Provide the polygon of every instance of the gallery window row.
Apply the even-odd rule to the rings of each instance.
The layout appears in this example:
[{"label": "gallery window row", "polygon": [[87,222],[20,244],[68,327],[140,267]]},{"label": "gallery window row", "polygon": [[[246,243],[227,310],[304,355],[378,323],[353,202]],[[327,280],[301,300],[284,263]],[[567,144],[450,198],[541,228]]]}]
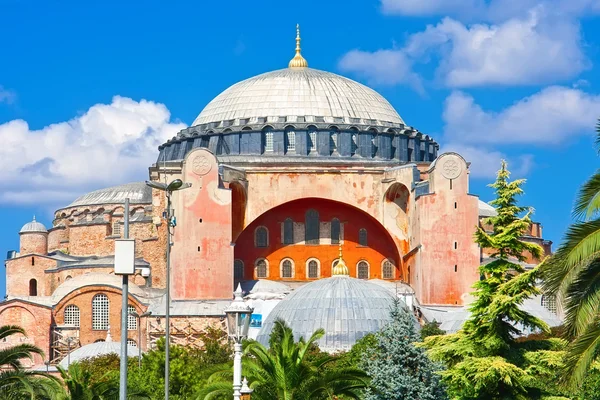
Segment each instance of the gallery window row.
[{"label": "gallery window row", "polygon": [[[279,264],[278,278],[283,278],[292,279],[296,277],[296,272],[297,264],[290,258],[284,258]],[[305,276],[310,279],[316,279],[321,277],[321,263],[319,259],[315,258],[309,258],[304,264],[305,272]],[[256,260],[254,265],[256,278],[263,279],[273,277],[268,260],[261,258]],[[366,260],[361,260],[356,265],[356,277],[359,279],[370,279],[371,275],[371,270],[370,265]],[[393,262],[388,259],[384,259],[381,264],[382,276],[383,279],[394,279],[394,272],[395,266]],[[239,280],[244,279],[244,262],[237,258],[234,262],[234,279]],[[336,259],[332,264],[332,268],[340,261]]]},{"label": "gallery window row", "polygon": [[[102,293],[94,296],[92,300],[92,330],[109,330],[110,302],[108,296]],[[65,307],[63,317],[64,315],[64,325],[72,327],[80,328],[80,308],[76,305],[70,304]],[[138,330],[138,320],[134,313],[136,312],[135,307],[129,304],[128,309],[127,330]]]},{"label": "gallery window row", "polygon": [[[297,233],[298,229],[295,229],[295,221],[291,218],[286,218],[282,224],[281,239],[281,244],[292,244],[303,241],[305,244],[316,245],[321,244],[323,232],[321,222],[318,211],[311,209],[305,213],[303,232]],[[338,218],[334,218],[326,225],[330,244],[339,244],[342,237],[342,224]],[[255,247],[260,248],[264,248],[270,246],[270,236],[268,228],[264,226],[260,226],[255,229],[254,237]],[[363,246],[368,246],[368,234],[366,228],[360,228],[358,232],[358,245]]]}]

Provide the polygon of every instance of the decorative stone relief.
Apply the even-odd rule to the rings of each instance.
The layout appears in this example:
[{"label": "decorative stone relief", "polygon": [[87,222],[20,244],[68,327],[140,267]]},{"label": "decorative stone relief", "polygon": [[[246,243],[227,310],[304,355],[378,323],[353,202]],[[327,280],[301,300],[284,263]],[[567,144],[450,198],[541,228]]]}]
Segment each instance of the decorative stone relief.
[{"label": "decorative stone relief", "polygon": [[450,179],[455,179],[459,177],[462,171],[462,168],[460,164],[457,160],[453,158],[449,158],[443,163],[442,170],[442,174],[445,178]]},{"label": "decorative stone relief", "polygon": [[192,162],[192,170],[196,175],[203,176],[207,174],[211,171],[212,167],[212,163],[211,162],[206,155],[197,155]]}]

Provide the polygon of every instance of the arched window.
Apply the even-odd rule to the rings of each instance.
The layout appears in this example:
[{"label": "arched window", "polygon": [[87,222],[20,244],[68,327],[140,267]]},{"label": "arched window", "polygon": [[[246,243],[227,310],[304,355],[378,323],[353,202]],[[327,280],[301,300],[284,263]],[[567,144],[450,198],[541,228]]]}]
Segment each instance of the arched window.
[{"label": "arched window", "polygon": [[127,329],[130,330],[137,330],[138,326],[138,319],[136,316],[137,313],[134,306],[130,305],[128,305],[127,311],[128,309]]},{"label": "arched window", "polygon": [[234,261],[234,278],[235,280],[239,280],[243,279],[244,265],[244,264],[241,259],[237,259],[235,260]]},{"label": "arched window", "polygon": [[73,276],[67,275],[65,279],[65,281],[67,281],[73,278],[71,277]]},{"label": "arched window", "polygon": [[230,154],[230,149],[223,135],[222,134],[218,136],[217,147],[216,151],[218,155],[225,154]]},{"label": "arched window", "polygon": [[319,278],[320,272],[320,264],[318,260],[316,259],[309,259],[307,262],[307,277],[311,279],[314,279]]},{"label": "arched window", "polygon": [[37,296],[37,280],[35,279],[31,279],[29,282],[29,296]]},{"label": "arched window", "polygon": [[69,306],[65,307],[64,314],[64,324],[67,326],[75,327],[79,327],[80,325],[80,312],[79,308],[75,305],[67,305]]},{"label": "arched window", "polygon": [[367,230],[363,228],[362,227],[359,231],[359,235],[358,240],[360,246],[367,246],[368,244],[367,234]]},{"label": "arched window", "polygon": [[286,218],[283,225],[283,244],[293,244],[293,220],[290,218]]},{"label": "arched window", "polygon": [[132,339],[128,339],[127,341],[127,345],[129,346],[136,347],[137,349],[137,344],[135,340]]},{"label": "arched window", "polygon": [[556,314],[557,312],[557,304],[556,297],[554,296],[542,295],[541,300],[541,305],[545,307],[548,310]]},{"label": "arched window", "polygon": [[311,209],[306,212],[305,217],[305,244],[319,244],[319,214],[315,209]]},{"label": "arched window", "polygon": [[334,244],[339,244],[340,242],[340,223],[339,219],[335,218],[331,220],[331,243]]},{"label": "arched window", "polygon": [[121,236],[121,225],[119,221],[113,221],[112,228],[112,235],[117,236]]},{"label": "arched window", "polygon": [[392,262],[390,260],[386,259],[382,264],[382,275],[383,279],[393,279],[394,277],[394,266]]},{"label": "arched window", "polygon": [[272,127],[267,127],[263,129],[264,141],[264,148],[265,152],[273,152],[274,147]]},{"label": "arched window", "polygon": [[285,130],[286,152],[287,153],[294,153],[295,151],[295,141],[296,135],[295,131],[293,127],[287,127]]},{"label": "arched window", "polygon": [[281,263],[281,277],[284,278],[292,278],[294,277],[294,273],[293,262],[289,259],[284,259]]},{"label": "arched window", "polygon": [[98,294],[93,297],[92,302],[92,330],[107,330],[109,325],[109,301],[108,297],[104,294]]},{"label": "arched window", "polygon": [[357,278],[360,279],[369,279],[369,266],[367,262],[365,261],[360,261],[357,266]]},{"label": "arched window", "polygon": [[261,226],[256,229],[255,234],[255,246],[259,248],[263,248],[268,247],[268,231],[266,227]]},{"label": "arched window", "polygon": [[331,128],[329,140],[330,144],[330,152],[332,153],[337,150],[338,146],[338,129],[334,127],[332,128]]},{"label": "arched window", "polygon": [[268,267],[267,262],[265,259],[261,259],[256,262],[256,277],[259,278],[267,278],[268,276]]},{"label": "arched window", "polygon": [[316,151],[317,147],[317,131],[316,127],[310,126],[308,128],[308,147],[307,145],[309,152],[311,152]]},{"label": "arched window", "polygon": [[351,136],[351,155],[355,155],[358,148],[358,135],[355,133],[354,132]]}]

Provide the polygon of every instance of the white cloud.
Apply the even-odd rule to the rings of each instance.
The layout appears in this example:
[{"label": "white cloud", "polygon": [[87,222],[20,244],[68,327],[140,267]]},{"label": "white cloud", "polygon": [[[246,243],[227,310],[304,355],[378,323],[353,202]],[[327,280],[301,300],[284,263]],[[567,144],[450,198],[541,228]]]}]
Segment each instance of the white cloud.
[{"label": "white cloud", "polygon": [[370,83],[374,85],[387,85],[406,84],[410,86],[419,93],[424,94],[424,90],[421,80],[417,74],[412,71],[412,61],[400,50],[380,50],[373,52],[369,52],[358,50],[352,50],[343,56],[338,65],[341,70],[347,72],[352,72],[364,78]]},{"label": "white cloud", "polygon": [[4,88],[1,84],[0,86],[0,103],[4,103],[11,104],[15,101],[16,97],[16,93],[14,91]]},{"label": "white cloud", "polygon": [[0,176],[0,203],[51,203],[72,201],[76,196],[89,190],[147,178],[147,169],[157,158],[157,147],[186,126],[181,123],[170,122],[170,111],[162,104],[144,100],[138,101],[116,95],[110,104],[96,104],[82,115],[71,120],[50,125],[38,130],[32,130],[26,121],[14,120],[0,125],[0,168],[3,172]]},{"label": "white cloud", "polygon": [[511,171],[517,176],[524,176],[531,170],[534,165],[533,155],[528,154],[513,156],[509,157],[506,153],[483,146],[475,146],[458,143],[450,143],[441,146],[441,152],[455,152],[461,155],[466,161],[471,163],[469,171],[473,178],[482,178],[489,179],[495,177],[497,172],[500,167],[501,160],[507,160],[510,166]]},{"label": "white cloud", "polygon": [[424,31],[411,36],[404,51],[413,58],[418,59],[428,54],[432,53],[440,57],[440,64],[437,70],[437,76],[447,87],[464,87],[486,85],[527,85],[554,82],[574,77],[588,66],[588,62],[582,51],[579,24],[572,21],[550,18],[543,9],[539,8],[531,11],[527,17],[521,19],[515,18],[498,25],[477,24],[468,26],[449,18],[434,26],[428,26]]},{"label": "white cloud", "polygon": [[542,146],[559,144],[576,135],[592,134],[597,119],[600,115],[600,95],[593,95],[570,87],[551,86],[519,101],[499,112],[486,111],[474,101],[473,97],[463,92],[455,91],[446,99],[443,114],[445,125],[444,137],[449,141],[459,141],[463,143],[476,143],[500,145],[519,144],[532,144]]}]

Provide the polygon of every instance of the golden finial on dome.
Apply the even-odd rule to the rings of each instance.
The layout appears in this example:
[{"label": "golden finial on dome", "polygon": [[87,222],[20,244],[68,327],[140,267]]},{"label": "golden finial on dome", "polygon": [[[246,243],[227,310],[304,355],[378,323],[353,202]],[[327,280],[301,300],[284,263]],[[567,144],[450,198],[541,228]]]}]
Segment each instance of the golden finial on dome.
[{"label": "golden finial on dome", "polygon": [[342,245],[340,241],[339,248],[339,255],[337,264],[333,267],[332,274],[332,276],[348,276],[349,274],[349,270],[347,266],[342,257]]},{"label": "golden finial on dome", "polygon": [[301,42],[299,24],[297,24],[296,48],[295,50],[296,52],[294,57],[289,63],[289,68],[307,68],[308,64],[306,60],[302,57],[301,53],[300,40]]}]

